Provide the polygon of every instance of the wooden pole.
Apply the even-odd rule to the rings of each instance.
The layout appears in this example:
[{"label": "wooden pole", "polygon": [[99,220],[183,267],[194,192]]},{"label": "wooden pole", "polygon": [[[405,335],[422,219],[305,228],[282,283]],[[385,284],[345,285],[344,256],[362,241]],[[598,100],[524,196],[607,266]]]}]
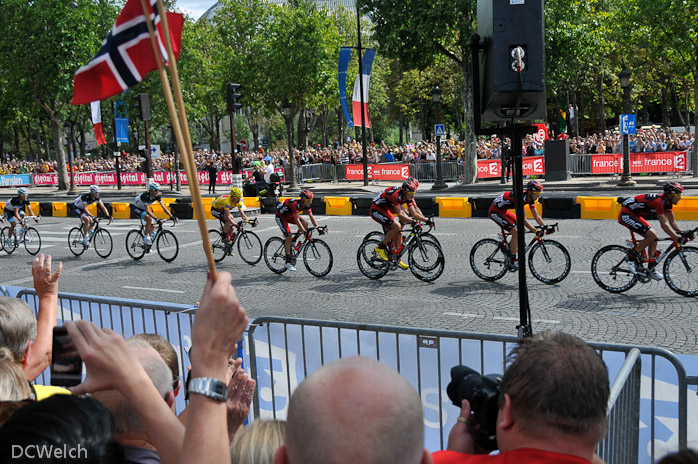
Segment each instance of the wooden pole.
[{"label": "wooden pole", "polygon": [[[186,140],[183,135],[182,126],[184,126],[184,131],[189,134],[183,103],[180,91],[178,98],[181,113],[179,118],[173,99],[171,90],[155,34],[155,29],[150,16],[150,10],[146,0],[141,0],[141,5],[144,13],[154,55],[158,65],[158,69],[168,109],[178,145],[183,155],[182,158],[188,178],[190,191],[192,196],[192,204],[196,212],[204,249],[207,259],[211,278],[215,281],[218,278],[206,225],[204,212],[190,139]],[[172,50],[165,12],[163,7],[160,12],[164,38],[168,51],[169,61],[171,69],[176,61]],[[186,124],[179,125],[182,119]],[[179,83],[177,79],[177,86],[179,89]]]}]

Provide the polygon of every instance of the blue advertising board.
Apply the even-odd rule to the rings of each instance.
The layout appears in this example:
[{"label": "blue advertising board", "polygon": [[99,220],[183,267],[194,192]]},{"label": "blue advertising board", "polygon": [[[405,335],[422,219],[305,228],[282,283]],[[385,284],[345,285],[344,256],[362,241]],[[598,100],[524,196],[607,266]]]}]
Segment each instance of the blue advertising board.
[{"label": "blue advertising board", "polygon": [[631,134],[632,135],[636,134],[636,114],[620,114],[620,126],[622,135],[627,135]]}]

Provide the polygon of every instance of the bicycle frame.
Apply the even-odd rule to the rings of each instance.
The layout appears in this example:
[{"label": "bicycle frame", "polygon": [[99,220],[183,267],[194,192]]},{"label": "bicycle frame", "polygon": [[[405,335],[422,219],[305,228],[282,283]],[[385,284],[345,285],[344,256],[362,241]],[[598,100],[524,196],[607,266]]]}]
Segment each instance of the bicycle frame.
[{"label": "bicycle frame", "polygon": [[[242,221],[238,223],[233,222],[232,227],[237,227],[238,231],[234,236],[230,244],[226,244],[226,249],[232,249],[232,248],[238,240],[239,237],[248,234],[244,227],[245,223],[250,225],[255,228],[258,224],[258,218],[253,219],[255,220]],[[219,218],[219,230],[222,235],[225,235],[224,228],[225,224],[225,220]]]},{"label": "bicycle frame", "polygon": [[[503,227],[498,235],[498,236],[505,250],[510,251],[509,243],[507,237],[511,236],[511,233],[507,231]],[[527,253],[536,243],[540,243],[544,242],[544,235],[540,235],[536,234],[531,240],[525,248],[524,253]],[[558,223],[543,227],[545,227],[546,234],[550,234],[557,230]],[[525,233],[531,233],[529,230]]]},{"label": "bicycle frame", "polygon": [[[291,247],[291,252],[292,262],[295,263],[297,258],[303,250],[308,242],[312,242],[312,232],[315,230],[322,230],[326,231],[327,226],[323,226],[319,227],[311,227],[306,229],[306,233],[298,233],[294,234],[294,235]],[[299,247],[296,247],[296,240],[303,234],[304,238]]]},{"label": "bicycle frame", "polygon": [[[664,250],[655,260],[655,263],[658,264],[663,260],[675,249],[680,249],[680,245],[675,241],[667,237],[655,240],[658,242],[663,241],[672,241],[671,245]],[[629,249],[633,249],[641,240],[637,239],[634,232],[630,230],[631,234],[631,240],[625,242]],[[647,252],[647,247],[642,251],[641,256],[643,260],[643,263],[649,263],[649,258]],[[630,246],[630,242],[632,242],[632,246]]]}]

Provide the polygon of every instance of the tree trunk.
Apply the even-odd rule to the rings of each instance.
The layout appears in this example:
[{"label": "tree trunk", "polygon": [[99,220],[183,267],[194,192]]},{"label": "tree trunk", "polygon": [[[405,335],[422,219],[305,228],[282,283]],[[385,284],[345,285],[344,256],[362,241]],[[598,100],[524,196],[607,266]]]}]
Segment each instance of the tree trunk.
[{"label": "tree trunk", "polygon": [[[5,141],[4,136],[4,132],[0,127],[0,155],[1,157],[4,153],[4,143]],[[0,160],[0,162],[4,161],[5,160]]]},{"label": "tree trunk", "polygon": [[399,112],[399,118],[398,122],[399,128],[399,144],[401,147],[404,143],[404,127],[403,114],[401,110]]},{"label": "tree trunk", "polygon": [[46,153],[47,160],[51,159],[51,152],[46,131],[46,125],[42,123],[41,126],[41,139],[44,149],[44,153]]},{"label": "tree trunk", "polygon": [[341,108],[340,108],[335,111],[337,116],[337,121],[338,139],[340,146],[344,144],[343,133],[343,128],[344,126],[342,116],[342,112]]},{"label": "tree trunk", "polygon": [[20,152],[20,143],[19,132],[16,127],[17,126],[13,126],[14,133],[15,151],[14,156],[19,156]]},{"label": "tree trunk", "polygon": [[[694,130],[698,133],[698,66],[696,63],[698,63],[698,53],[694,64],[695,67],[693,71],[694,81]],[[698,147],[696,142],[694,141],[692,148],[692,156],[691,154],[693,177],[698,179]]]},{"label": "tree trunk", "polygon": [[299,150],[303,150],[306,148],[305,127],[305,110],[301,108],[298,118],[297,123],[298,141],[298,145]]},{"label": "tree trunk", "polygon": [[671,89],[673,104],[672,113],[673,111],[673,120],[678,121],[678,125],[685,126],[686,124],[683,118],[683,116],[680,110],[680,107],[678,95],[675,84],[673,84]]},{"label": "tree trunk", "polygon": [[670,113],[668,105],[668,98],[667,79],[664,77],[662,77],[661,82],[662,82],[661,93],[661,101],[662,123],[663,127],[670,127],[671,123],[670,122]]},{"label": "tree trunk", "polygon": [[[80,147],[79,154],[80,152],[80,157],[84,157],[85,155],[85,128],[83,124],[81,123],[77,123],[78,131],[80,135]],[[104,158],[106,158],[106,150],[107,146],[106,144],[101,146],[104,148],[101,152],[102,153]]]},{"label": "tree trunk", "polygon": [[322,122],[323,142],[323,146],[328,148],[329,144],[328,124],[327,124],[329,116],[329,111],[326,109],[324,109],[321,114],[322,114]]},{"label": "tree trunk", "polygon": [[644,125],[648,125],[649,123],[649,113],[648,109],[649,105],[649,99],[648,95],[644,94],[641,96],[643,104],[642,120],[642,124]]},{"label": "tree trunk", "polygon": [[77,147],[75,135],[75,126],[71,124],[70,129],[69,139],[68,143],[70,143],[71,144],[72,152],[74,156],[74,161],[77,156],[78,152]]},{"label": "tree trunk", "polygon": [[65,155],[63,148],[59,121],[55,117],[50,119],[55,147],[55,151],[57,164],[56,168],[58,179],[58,190],[68,190],[68,176]]},{"label": "tree trunk", "polygon": [[582,137],[586,137],[585,116],[585,98],[584,89],[583,85],[580,89],[579,101],[578,110],[578,135]]},{"label": "tree trunk", "polygon": [[598,107],[599,129],[602,133],[606,130],[605,113],[605,105],[603,76],[603,66],[601,66],[599,70],[598,79],[597,85],[598,85],[599,102]]},{"label": "tree trunk", "polygon": [[24,138],[26,139],[28,146],[28,156],[30,156],[33,152],[34,151],[32,145],[30,132],[31,134],[31,124],[27,123],[24,129]]},{"label": "tree trunk", "polygon": [[464,80],[464,116],[465,126],[463,132],[463,140],[465,144],[463,172],[463,181],[467,184],[475,183],[477,179],[476,137],[474,130],[474,118],[472,78],[472,69],[468,60],[464,60],[461,64]]}]

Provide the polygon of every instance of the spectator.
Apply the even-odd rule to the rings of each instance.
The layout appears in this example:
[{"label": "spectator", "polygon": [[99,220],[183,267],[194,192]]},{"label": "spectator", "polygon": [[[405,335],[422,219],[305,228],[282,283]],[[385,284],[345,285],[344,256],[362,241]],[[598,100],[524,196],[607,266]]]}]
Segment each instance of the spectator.
[{"label": "spectator", "polygon": [[606,409],[609,395],[609,380],[605,364],[597,352],[582,340],[572,335],[549,331],[523,340],[509,355],[510,366],[506,370],[501,380],[496,435],[500,452],[498,456],[473,457],[475,424],[469,423],[473,419],[469,402],[463,399],[460,417],[449,434],[448,450],[434,453],[434,463],[534,463],[577,464],[599,461],[594,453],[599,441],[605,436],[608,425]]},{"label": "spectator", "polygon": [[241,433],[236,436],[231,446],[231,464],[272,464],[277,449],[283,444],[286,422],[279,420],[257,420],[243,429]]},{"label": "spectator", "polygon": [[19,365],[15,363],[13,356],[9,349],[5,347],[0,347],[0,401],[21,401],[33,397],[33,393],[24,372]]},{"label": "spectator", "polygon": [[[18,409],[0,429],[0,459],[4,462],[58,462],[68,464],[114,464],[123,462],[123,451],[120,445],[113,440],[114,419],[108,410],[96,400],[91,398],[66,395],[58,395],[42,401],[29,403]],[[51,459],[37,459],[38,451],[51,449],[66,450],[60,459],[54,453]]]},{"label": "spectator", "polygon": [[136,334],[129,339],[128,342],[135,341],[137,340],[147,342],[150,346],[156,350],[172,373],[172,389],[175,397],[178,395],[181,385],[179,377],[179,362],[176,351],[169,341],[157,334]]},{"label": "spectator", "polygon": [[264,180],[268,185],[271,181],[271,175],[274,174],[274,167],[272,163],[271,159],[265,159],[264,162],[265,162],[264,173]]},{"label": "spectator", "polygon": [[361,357],[343,358],[322,367],[305,379],[292,395],[289,405],[285,441],[285,445],[278,449],[275,459],[275,464],[354,463],[370,464],[397,463],[404,464],[431,463],[431,455],[423,448],[424,442],[423,412],[419,396],[413,387],[395,371],[374,360]]},{"label": "spectator", "polygon": [[[34,286],[39,300],[37,317],[25,302],[16,298],[0,297],[0,347],[7,347],[11,352],[16,363],[21,365],[27,377],[31,382],[35,379],[48,367],[51,357],[53,328],[56,324],[57,314],[57,307],[58,279],[62,270],[62,262],[57,265],[55,273],[51,272],[52,259],[50,255],[46,257],[42,254],[33,260],[32,271]],[[43,399],[41,392],[47,389],[43,388],[37,388],[38,399]]]},{"label": "spectator", "polygon": [[211,194],[211,193],[216,194],[215,190],[217,181],[217,174],[218,170],[216,166],[215,161],[209,161],[207,164],[206,169],[209,175],[209,182],[208,193]]},{"label": "spectator", "polygon": [[691,449],[686,449],[676,453],[665,456],[658,464],[698,464],[698,453]]}]

